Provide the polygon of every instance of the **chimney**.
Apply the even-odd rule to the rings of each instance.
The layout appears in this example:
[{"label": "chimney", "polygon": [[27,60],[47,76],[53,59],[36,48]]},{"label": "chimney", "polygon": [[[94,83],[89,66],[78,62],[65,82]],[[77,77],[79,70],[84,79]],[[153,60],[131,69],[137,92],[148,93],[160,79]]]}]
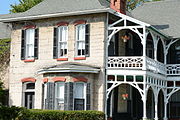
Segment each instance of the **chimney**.
[{"label": "chimney", "polygon": [[114,9],[114,10],[123,14],[126,14],[126,0],[110,0],[110,8]]}]

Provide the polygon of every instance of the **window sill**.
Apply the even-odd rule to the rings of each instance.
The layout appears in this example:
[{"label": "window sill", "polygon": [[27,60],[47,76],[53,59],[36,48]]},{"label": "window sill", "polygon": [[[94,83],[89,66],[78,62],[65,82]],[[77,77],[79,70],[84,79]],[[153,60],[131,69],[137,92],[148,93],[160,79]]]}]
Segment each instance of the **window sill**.
[{"label": "window sill", "polygon": [[55,60],[60,61],[68,61],[68,58],[58,58]]},{"label": "window sill", "polygon": [[74,60],[86,60],[86,57],[74,57]]},{"label": "window sill", "polygon": [[28,59],[26,60],[22,60],[25,62],[35,62],[35,59]]}]

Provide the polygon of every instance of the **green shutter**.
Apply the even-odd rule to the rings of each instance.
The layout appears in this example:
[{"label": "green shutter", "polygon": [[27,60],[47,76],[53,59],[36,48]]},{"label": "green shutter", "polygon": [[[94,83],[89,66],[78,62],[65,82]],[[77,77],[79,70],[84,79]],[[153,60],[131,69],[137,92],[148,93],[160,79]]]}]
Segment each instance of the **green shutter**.
[{"label": "green shutter", "polygon": [[48,82],[47,85],[47,97],[45,101],[45,109],[53,110],[54,108],[54,101],[55,91],[55,87],[53,82]]},{"label": "green shutter", "polygon": [[90,56],[90,24],[86,24],[85,37],[85,56],[88,57]]},{"label": "green shutter", "polygon": [[25,58],[25,53],[26,51],[25,52],[26,48],[26,39],[25,41],[26,35],[26,31],[24,30],[22,30],[21,41],[21,60],[24,60]]},{"label": "green shutter", "polygon": [[53,48],[53,57],[54,59],[58,58],[58,28],[54,28],[54,35]]},{"label": "green shutter", "polygon": [[38,51],[39,37],[39,30],[37,29],[35,29],[35,34],[34,47],[34,58],[37,59],[38,59]]},{"label": "green shutter", "polygon": [[90,87],[90,83],[87,83],[86,92],[86,110],[90,110],[91,104],[91,93],[90,93],[91,91]]}]

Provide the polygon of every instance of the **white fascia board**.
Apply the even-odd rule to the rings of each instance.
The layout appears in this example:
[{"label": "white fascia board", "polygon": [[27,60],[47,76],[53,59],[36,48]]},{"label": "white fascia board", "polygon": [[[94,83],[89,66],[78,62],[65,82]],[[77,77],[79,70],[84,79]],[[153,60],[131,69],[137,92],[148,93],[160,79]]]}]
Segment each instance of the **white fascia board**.
[{"label": "white fascia board", "polygon": [[141,25],[144,26],[148,27],[151,26],[150,24],[143,22],[132,17],[125,15],[114,10],[110,8],[109,10],[108,8],[108,12],[117,16],[125,19],[130,21]]},{"label": "white fascia board", "polygon": [[57,13],[51,14],[37,15],[33,16],[19,17],[10,18],[0,19],[0,22],[12,22],[16,21],[31,20],[40,19],[47,18],[56,17],[67,16],[78,15],[89,14],[96,13],[100,13],[107,12],[109,8],[105,8],[101,9],[96,9],[92,10],[80,11],[71,12]]},{"label": "white fascia board", "polygon": [[87,73],[99,73],[100,69],[99,70],[95,69],[90,69],[92,70],[86,69],[82,69],[68,68],[54,68],[50,69],[46,69],[48,70],[42,69],[37,71],[37,74],[51,73],[58,73],[62,72],[60,73],[70,72],[74,72]]}]

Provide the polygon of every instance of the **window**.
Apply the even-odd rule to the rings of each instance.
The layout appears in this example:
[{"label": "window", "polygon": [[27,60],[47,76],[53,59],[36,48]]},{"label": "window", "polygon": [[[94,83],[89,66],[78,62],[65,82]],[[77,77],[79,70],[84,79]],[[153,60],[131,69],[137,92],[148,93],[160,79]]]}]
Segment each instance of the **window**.
[{"label": "window", "polygon": [[30,28],[29,29],[23,30],[22,31],[22,36],[21,51],[21,59],[23,60],[27,59],[25,60],[30,59],[37,59],[38,57],[38,29]]},{"label": "window", "polygon": [[62,82],[59,82],[55,83],[55,110],[64,110],[64,83]]},{"label": "window", "polygon": [[59,27],[58,28],[58,58],[63,57],[67,57],[67,41],[68,37],[67,32],[67,26],[61,26]]},{"label": "window", "polygon": [[90,83],[74,82],[76,83],[70,82],[49,82],[44,84],[44,109],[57,110],[90,110]]},{"label": "window", "polygon": [[87,24],[78,24],[80,25],[76,25],[76,56],[78,57],[82,57],[89,56],[89,25]]},{"label": "window", "polygon": [[84,96],[85,90],[85,84],[83,83],[75,83],[75,87],[73,88],[75,88],[74,93],[74,110],[85,110],[85,104],[84,106],[85,102],[85,94]]},{"label": "window", "polygon": [[68,26],[60,26],[56,28],[54,28],[54,42],[53,53],[53,57],[56,58],[67,58],[67,48],[68,32]]},{"label": "window", "polygon": [[33,109],[34,107],[34,102],[35,88],[35,83],[26,82],[28,83],[23,83],[23,106],[27,108],[28,109]]}]

